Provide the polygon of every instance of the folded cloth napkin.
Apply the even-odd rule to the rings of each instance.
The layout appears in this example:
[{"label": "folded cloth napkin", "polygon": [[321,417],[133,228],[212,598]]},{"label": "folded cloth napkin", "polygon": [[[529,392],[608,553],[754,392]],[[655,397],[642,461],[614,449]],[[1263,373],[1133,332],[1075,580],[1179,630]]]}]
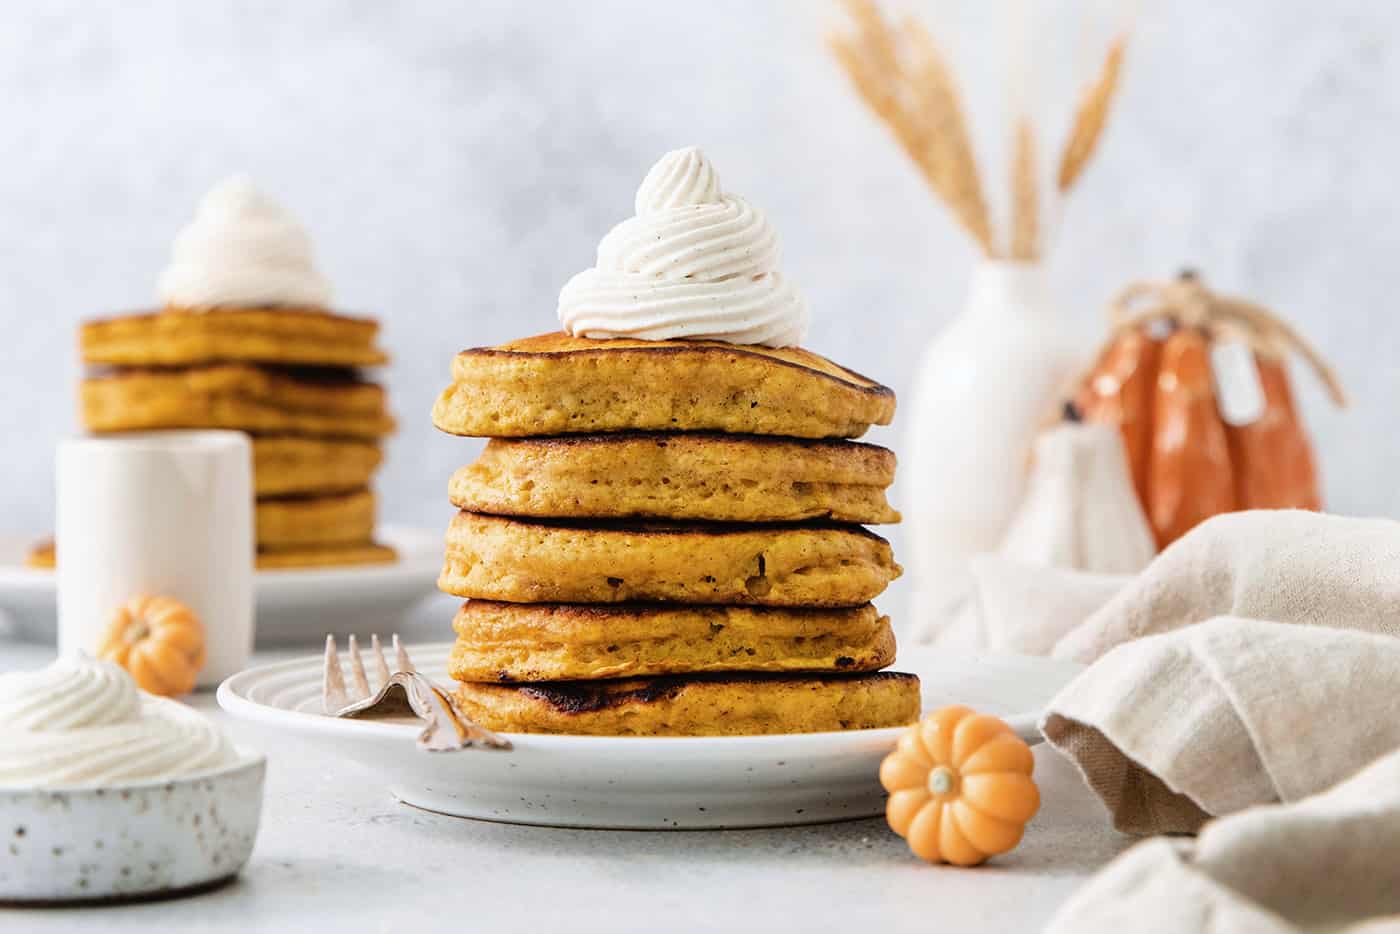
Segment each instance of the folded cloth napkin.
[{"label": "folded cloth napkin", "polygon": [[1385,635],[1221,617],[1179,631],[1124,644],[1089,667],[1052,700],[1041,725],[1048,741],[1072,760],[1108,809],[1116,828],[1131,833],[1195,832],[1210,818],[1275,801],[1295,801],[1328,788],[1400,745],[1400,639]]},{"label": "folded cloth napkin", "polygon": [[1088,663],[1121,643],[1225,615],[1290,623],[1307,623],[1400,636],[1400,523],[1384,519],[1359,519],[1292,510],[1232,513],[1212,518],[1171,545],[1128,586],[1059,641],[1052,654]]},{"label": "folded cloth napkin", "polygon": [[[1049,925],[1048,932],[1169,934],[1204,931],[1291,934],[1303,926],[1330,926],[1400,911],[1400,764],[1398,749],[1327,791],[1290,803],[1256,807],[1207,823],[1194,842],[1159,837],[1144,842],[1118,857],[1066,902]],[[1374,921],[1348,931],[1400,930],[1400,918],[1392,918],[1393,927]]]}]

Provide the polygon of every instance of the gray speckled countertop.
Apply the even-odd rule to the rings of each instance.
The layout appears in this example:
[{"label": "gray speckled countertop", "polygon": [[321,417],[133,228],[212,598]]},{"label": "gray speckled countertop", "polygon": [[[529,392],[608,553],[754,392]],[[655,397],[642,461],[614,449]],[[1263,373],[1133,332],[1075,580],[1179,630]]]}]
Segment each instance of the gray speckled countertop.
[{"label": "gray speckled countertop", "polygon": [[[1016,932],[1036,931],[1085,877],[1133,841],[1112,831],[1102,810],[1068,763],[1042,745],[1035,754],[1044,803],[1018,850],[974,871],[923,865],[879,819],[790,829],[664,833],[561,830],[460,820],[396,804],[383,787],[363,783],[348,764],[314,756],[287,739],[225,717],[207,692],[193,702],[219,720],[239,742],[262,748],[270,758],[262,829],[251,862],[237,881],[222,889],[185,899],[103,908],[0,911],[0,931],[72,931],[312,931],[455,932],[567,927],[572,932],[675,929]],[[53,654],[45,648],[0,642],[0,670],[42,666]]]}]

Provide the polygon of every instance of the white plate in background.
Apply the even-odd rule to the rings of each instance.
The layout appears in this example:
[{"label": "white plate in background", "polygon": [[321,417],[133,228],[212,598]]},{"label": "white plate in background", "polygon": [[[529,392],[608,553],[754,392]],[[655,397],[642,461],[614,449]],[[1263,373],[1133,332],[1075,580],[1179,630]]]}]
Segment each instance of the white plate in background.
[{"label": "white plate in background", "polygon": [[[329,632],[390,632],[414,605],[436,592],[436,580],[442,566],[443,532],[389,526],[380,528],[375,538],[399,552],[396,562],[348,567],[274,570],[258,571],[255,576],[257,642],[260,646],[317,643]],[[56,641],[56,588],[54,571],[24,567],[24,560],[32,540],[0,539],[0,614],[8,618],[9,630],[24,640],[52,643]]]},{"label": "white plate in background", "polygon": [[[878,767],[902,729],[732,737],[617,737],[511,734],[512,751],[469,749],[448,754],[419,751],[413,743],[420,728],[414,724],[333,719],[320,713],[322,658],[314,656],[255,667],[228,678],[218,689],[218,702],[231,715],[296,736],[307,748],[356,763],[368,780],[382,783],[402,802],[453,816],[553,826],[643,829],[679,829],[794,825],[873,816],[883,812],[885,796],[878,782]],[[1045,705],[1082,668],[1069,662],[1018,656],[958,656],[916,646],[903,652],[895,668],[920,674],[925,710],[959,702],[1004,717],[1024,739],[1038,742],[1037,720]],[[424,673],[444,684],[449,643],[409,646],[412,658]]]}]

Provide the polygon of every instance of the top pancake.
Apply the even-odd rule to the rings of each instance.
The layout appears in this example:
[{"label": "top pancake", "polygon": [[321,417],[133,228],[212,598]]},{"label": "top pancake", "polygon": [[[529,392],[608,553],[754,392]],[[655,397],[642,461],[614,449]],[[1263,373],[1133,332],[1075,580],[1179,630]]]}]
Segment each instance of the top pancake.
[{"label": "top pancake", "polygon": [[591,340],[554,332],[489,348],[462,350],[453,361],[453,384],[441,394],[434,408],[434,424],[448,433],[471,436],[512,437],[628,431],[703,431],[812,438],[860,437],[871,424],[889,424],[896,401],[892,390],[806,350],[700,341]]},{"label": "top pancake", "polygon": [[285,307],[189,309],[168,307],[163,310],[85,322],[80,331],[82,361],[89,364],[123,366],[184,366],[223,362],[246,362],[301,366],[371,366],[386,363],[387,355],[374,345],[379,326],[375,320],[338,315],[320,310]]}]

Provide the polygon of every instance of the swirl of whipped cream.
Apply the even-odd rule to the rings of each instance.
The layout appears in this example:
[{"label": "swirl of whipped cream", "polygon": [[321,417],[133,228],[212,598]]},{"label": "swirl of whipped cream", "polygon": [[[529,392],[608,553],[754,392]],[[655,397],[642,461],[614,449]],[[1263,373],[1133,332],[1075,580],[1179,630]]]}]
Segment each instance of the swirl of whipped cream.
[{"label": "swirl of whipped cream", "polygon": [[667,153],[648,173],[635,195],[635,216],[617,225],[599,243],[596,266],[574,276],[561,290],[558,307],[560,323],[571,334],[588,338],[705,339],[780,347],[800,344],[805,335],[809,316],[805,300],[777,269],[780,257],[777,235],[762,212],[741,198],[723,193],[717,173],[699,149],[692,147]]},{"label": "swirl of whipped cream", "polygon": [[47,788],[104,785],[147,780],[163,780],[194,774],[234,763],[239,756],[222,732],[202,714],[175,701],[142,693],[127,672],[113,664],[84,657],[65,657],[38,671],[0,673],[0,788]]},{"label": "swirl of whipped cream", "polygon": [[165,304],[192,309],[226,306],[248,307],[275,306],[329,307],[333,291],[316,266],[309,236],[292,215],[256,188],[248,178],[236,175],[215,186],[202,198],[194,220],[175,237],[171,261],[159,277],[156,294]]}]

